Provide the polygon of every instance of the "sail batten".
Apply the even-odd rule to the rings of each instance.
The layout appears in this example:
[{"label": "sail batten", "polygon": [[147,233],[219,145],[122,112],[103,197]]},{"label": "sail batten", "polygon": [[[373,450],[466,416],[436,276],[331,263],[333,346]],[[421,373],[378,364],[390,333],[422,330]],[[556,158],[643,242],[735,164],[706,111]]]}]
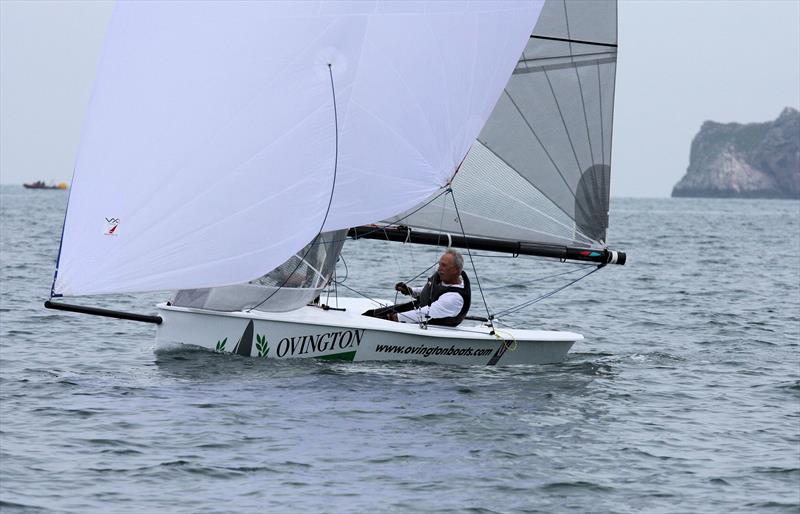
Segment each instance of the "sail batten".
[{"label": "sail batten", "polygon": [[532,34],[530,37],[532,39],[536,39],[552,41],[558,41],[562,42],[582,44],[599,46],[603,46],[613,48],[617,48],[618,45],[615,43],[611,43],[600,41],[592,41],[558,37]]}]

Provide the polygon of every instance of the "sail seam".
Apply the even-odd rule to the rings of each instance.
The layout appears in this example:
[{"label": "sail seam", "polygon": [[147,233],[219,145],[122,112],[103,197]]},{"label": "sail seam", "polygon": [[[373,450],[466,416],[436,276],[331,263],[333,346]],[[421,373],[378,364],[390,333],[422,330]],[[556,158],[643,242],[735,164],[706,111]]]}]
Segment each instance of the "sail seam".
[{"label": "sail seam", "polygon": [[467,242],[467,238],[456,203],[455,196],[451,188],[450,190],[450,194],[453,201],[454,207],[461,231],[464,238],[467,251],[472,269],[475,276],[476,283],[486,310],[490,325],[493,316],[491,314],[482,289],[476,267],[475,266],[473,257]]},{"label": "sail seam", "polygon": [[504,91],[525,123],[539,144],[558,173],[567,188],[575,199],[575,192],[574,192],[558,166],[541,140],[514,100],[506,88]]},{"label": "sail seam", "polygon": [[[545,70],[544,75],[546,79],[557,108],[563,127],[576,163],[578,173],[580,174],[581,169],[581,165],[565,119],[557,96],[554,89],[548,73]],[[575,196],[575,192],[573,190],[573,196]]]},{"label": "sail seam", "polygon": [[[588,120],[584,95],[581,81],[577,66],[574,66],[575,63],[573,55],[573,44],[570,40],[569,45],[570,59],[573,64],[573,67],[577,81],[585,123],[587,140],[589,147],[591,159],[591,165],[585,170],[579,165],[579,170],[580,175],[579,184],[583,181],[583,173],[591,169],[594,165],[595,161]],[[595,198],[594,194],[590,195],[583,194],[581,198],[588,198],[590,205],[590,212],[594,213],[598,211],[595,204]],[[568,36],[571,41],[571,32],[567,7],[565,0],[564,7],[565,22]],[[593,171],[590,175],[594,188],[592,192],[594,193],[598,191],[598,187],[596,175]],[[580,208],[585,214],[585,210],[581,204]],[[580,201],[576,197],[576,202]]]},{"label": "sail seam", "polygon": [[[576,163],[578,175],[581,176],[581,166],[565,119],[550,79],[546,71],[545,70],[544,74],[553,97],[566,135]],[[584,208],[577,201],[577,193],[570,188],[574,199],[576,200],[576,207],[580,208],[585,218],[589,218]],[[580,231],[579,230],[576,225],[576,231]]]}]

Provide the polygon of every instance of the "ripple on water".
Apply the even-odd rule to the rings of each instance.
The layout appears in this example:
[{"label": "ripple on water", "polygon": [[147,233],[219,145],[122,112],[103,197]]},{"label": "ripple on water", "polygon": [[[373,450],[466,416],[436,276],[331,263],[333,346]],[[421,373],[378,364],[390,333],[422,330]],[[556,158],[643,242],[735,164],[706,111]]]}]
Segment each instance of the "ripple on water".
[{"label": "ripple on water", "polygon": [[[630,265],[601,271],[508,320],[525,327],[571,330],[585,335],[565,362],[547,366],[467,367],[401,363],[266,362],[183,347],[153,348],[152,326],[45,311],[40,304],[49,290],[66,196],[34,196],[0,185],[2,215],[0,281],[0,511],[108,512],[225,512],[739,512],[800,510],[798,461],[800,309],[800,267],[790,265],[800,253],[800,202],[681,200],[612,200],[610,241],[621,242],[631,257]],[[348,283],[372,296],[385,296],[397,277],[414,276],[421,261],[434,262],[438,249],[400,248],[374,240],[347,243]],[[493,311],[508,308],[551,286],[523,287],[525,281],[564,270],[563,264],[480,256],[475,265],[486,272],[488,300]],[[100,299],[112,308],[147,313],[166,293]],[[36,231],[28,229],[34,198]],[[780,265],[763,268],[764,255]],[[742,247],[759,248],[758,254],[739,251]]]},{"label": "ripple on water", "polygon": [[540,490],[559,493],[571,493],[572,491],[581,492],[610,492],[614,490],[614,487],[606,486],[592,482],[582,481],[574,481],[572,482],[550,482],[539,487]]}]

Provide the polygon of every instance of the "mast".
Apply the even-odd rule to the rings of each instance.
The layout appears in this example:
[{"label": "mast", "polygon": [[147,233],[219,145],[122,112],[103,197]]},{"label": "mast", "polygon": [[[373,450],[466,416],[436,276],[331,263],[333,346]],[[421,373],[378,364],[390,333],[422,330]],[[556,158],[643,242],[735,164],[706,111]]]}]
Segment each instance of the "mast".
[{"label": "mast", "polygon": [[375,239],[437,246],[446,241],[449,247],[506,253],[517,255],[528,255],[555,258],[561,260],[569,260],[591,262],[604,265],[609,264],[625,265],[626,260],[626,253],[607,249],[593,249],[550,244],[487,238],[426,232],[414,231],[405,226],[359,226],[349,229],[347,236],[356,239]]}]

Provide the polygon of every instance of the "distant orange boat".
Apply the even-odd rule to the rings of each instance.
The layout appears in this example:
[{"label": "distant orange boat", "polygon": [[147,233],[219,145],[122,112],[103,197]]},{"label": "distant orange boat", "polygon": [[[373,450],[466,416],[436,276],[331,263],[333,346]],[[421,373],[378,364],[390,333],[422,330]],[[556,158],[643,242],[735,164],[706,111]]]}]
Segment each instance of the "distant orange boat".
[{"label": "distant orange boat", "polygon": [[67,184],[63,182],[55,185],[47,185],[42,181],[37,181],[33,183],[24,183],[23,186],[28,189],[57,189],[64,190],[68,188]]}]

